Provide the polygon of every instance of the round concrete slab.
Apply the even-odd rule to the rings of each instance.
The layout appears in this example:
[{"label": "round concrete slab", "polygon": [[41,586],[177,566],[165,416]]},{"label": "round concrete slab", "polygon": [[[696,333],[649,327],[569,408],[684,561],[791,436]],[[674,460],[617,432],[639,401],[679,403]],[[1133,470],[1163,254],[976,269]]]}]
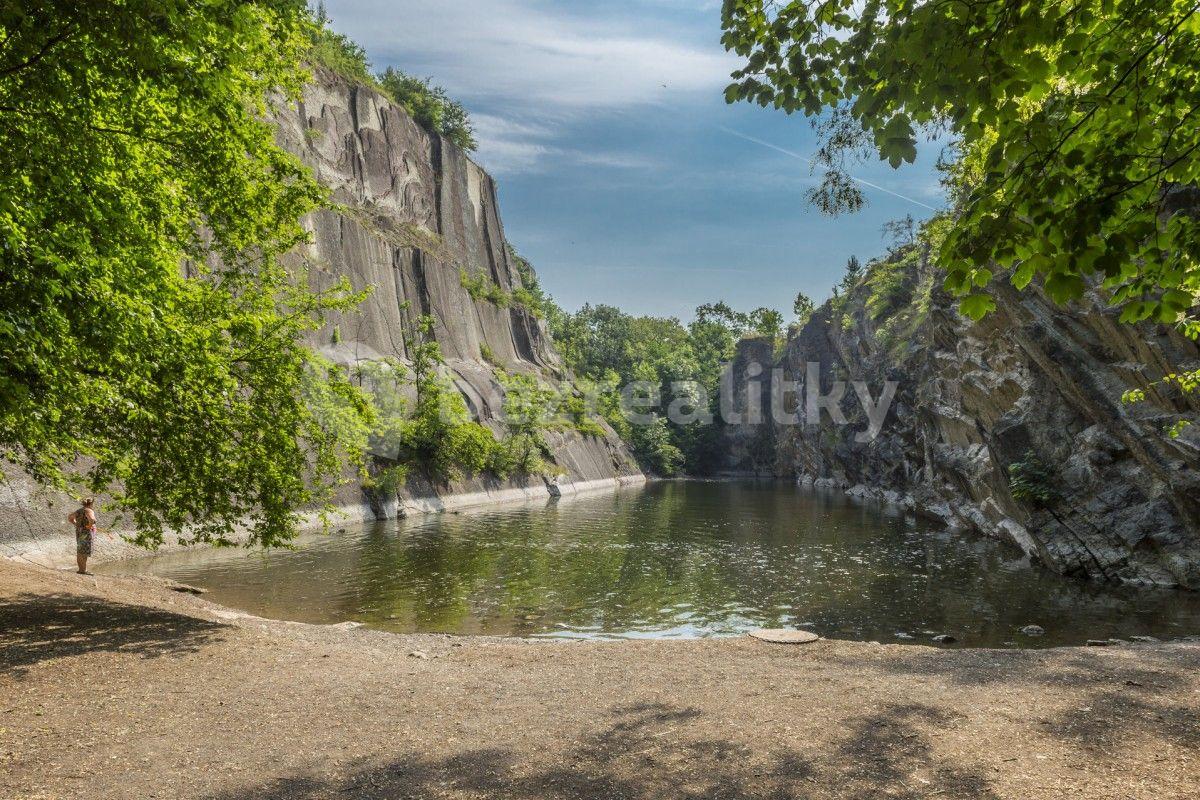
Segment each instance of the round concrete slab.
[{"label": "round concrete slab", "polygon": [[803,630],[775,629],[760,629],[749,633],[750,636],[766,642],[781,644],[798,644],[814,642],[820,639],[817,634]]}]

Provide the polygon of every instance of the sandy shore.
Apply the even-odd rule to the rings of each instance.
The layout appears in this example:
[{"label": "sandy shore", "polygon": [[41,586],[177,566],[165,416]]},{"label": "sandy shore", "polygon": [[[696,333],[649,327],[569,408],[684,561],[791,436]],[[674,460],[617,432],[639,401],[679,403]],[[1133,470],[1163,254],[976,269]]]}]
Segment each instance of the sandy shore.
[{"label": "sandy shore", "polygon": [[1194,798],[1200,796],[1200,643],[1027,651],[941,650],[919,646],[826,641],[800,646],[768,645],[747,638],[690,642],[546,643],[391,634],[267,621],[237,614],[151,579],[82,576],[0,560],[0,797],[7,798],[614,798],[716,800],[811,798]]}]

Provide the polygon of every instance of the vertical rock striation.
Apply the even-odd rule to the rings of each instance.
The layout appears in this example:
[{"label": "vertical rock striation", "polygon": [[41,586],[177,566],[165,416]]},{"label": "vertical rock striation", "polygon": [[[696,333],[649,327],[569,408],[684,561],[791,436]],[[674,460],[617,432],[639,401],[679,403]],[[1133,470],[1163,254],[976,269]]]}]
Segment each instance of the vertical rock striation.
[{"label": "vertical rock striation", "polygon": [[[463,285],[462,275],[492,284],[508,296],[521,285],[521,276],[510,258],[499,213],[495,181],[459,148],[419,125],[400,107],[375,90],[319,68],[300,102],[277,120],[280,144],[303,159],[342,208],[315,213],[309,221],[314,239],[306,255],[317,286],[348,277],[356,288],[373,286],[373,292],[357,313],[336,316],[314,339],[312,345],[339,364],[384,357],[407,359],[402,331],[419,314],[435,319],[434,331],[454,383],[477,418],[499,435],[502,392],[495,369],[536,375],[552,383],[565,377],[543,321],[518,303],[502,305],[473,297]],[[449,486],[438,486],[414,475],[401,495],[400,509],[434,509],[537,493],[550,493],[641,480],[641,473],[624,443],[605,425],[605,436],[585,436],[573,431],[548,431],[555,463],[566,473],[556,486],[547,486],[540,478],[504,481],[478,475]],[[392,514],[392,509],[376,506],[376,513]],[[343,501],[353,502],[353,488]]]}]

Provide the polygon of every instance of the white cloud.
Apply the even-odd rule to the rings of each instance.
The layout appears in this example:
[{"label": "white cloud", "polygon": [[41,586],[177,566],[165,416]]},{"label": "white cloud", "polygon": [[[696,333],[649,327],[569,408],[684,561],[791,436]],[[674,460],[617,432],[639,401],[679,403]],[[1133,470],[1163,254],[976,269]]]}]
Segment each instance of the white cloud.
[{"label": "white cloud", "polygon": [[640,154],[615,151],[590,152],[579,150],[562,150],[563,156],[573,162],[579,164],[614,169],[625,169],[647,171],[657,168],[659,164],[652,159]]},{"label": "white cloud", "polygon": [[327,3],[335,27],[364,46],[376,67],[392,65],[429,76],[469,106],[488,108],[492,115],[475,114],[482,163],[499,173],[537,169],[541,159],[553,155],[603,167],[628,168],[637,162],[628,155],[572,152],[553,147],[559,123],[644,105],[678,101],[680,94],[720,92],[737,60],[723,52],[718,43],[696,44],[667,30],[645,30],[645,21],[618,15],[601,16],[603,4],[589,16],[568,15],[539,0],[398,0],[332,0]]},{"label": "white cloud", "polygon": [[472,119],[479,148],[476,158],[495,174],[509,174],[536,171],[543,165],[550,148],[544,141],[552,137],[553,131],[546,126],[517,122],[498,116],[486,114],[473,114]]},{"label": "white cloud", "polygon": [[472,118],[479,143],[478,160],[496,175],[537,172],[564,165],[582,165],[613,169],[651,170],[657,166],[654,161],[640,154],[617,151],[588,151],[558,146],[553,143],[559,131],[553,126],[537,123],[517,122],[492,114],[475,114]]},{"label": "white cloud", "polygon": [[459,96],[507,100],[526,107],[567,112],[615,108],[662,100],[675,91],[707,91],[723,86],[736,62],[715,43],[700,46],[662,32],[645,31],[633,19],[571,16],[551,11],[548,4],[525,0],[399,0],[341,0],[327,3],[335,25],[365,47],[376,64],[394,64],[433,71],[437,81]]}]

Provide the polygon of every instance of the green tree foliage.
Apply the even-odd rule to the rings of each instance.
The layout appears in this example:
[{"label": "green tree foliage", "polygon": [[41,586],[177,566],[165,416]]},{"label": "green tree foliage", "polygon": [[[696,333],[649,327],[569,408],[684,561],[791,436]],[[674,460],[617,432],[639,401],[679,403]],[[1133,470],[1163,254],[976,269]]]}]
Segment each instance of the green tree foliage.
[{"label": "green tree foliage", "polygon": [[847,262],[844,274],[841,283],[841,287],[843,291],[848,292],[854,288],[862,277],[863,272],[861,264],[856,256],[851,255]]},{"label": "green tree foliage", "polygon": [[541,318],[546,317],[553,313],[554,305],[541,286],[540,281],[531,263],[517,252],[510,244],[506,244],[506,251],[515,268],[520,279],[521,285],[513,290],[512,295],[513,300],[527,309],[536,317]]},{"label": "green tree foliage", "polygon": [[491,347],[485,342],[480,342],[480,355],[484,362],[494,366],[499,366],[500,363]]},{"label": "green tree foliage", "polygon": [[774,340],[779,339],[783,326],[783,315],[775,309],[760,307],[751,312],[751,327],[754,332]]},{"label": "green tree foliage", "polygon": [[678,395],[676,383],[699,387],[709,400],[702,410],[716,419],[719,382],[725,365],[732,359],[737,339],[744,335],[779,336],[783,316],[773,309],[760,308],[748,313],[738,312],[723,301],[697,307],[695,319],[685,327],[678,319],[630,315],[611,305],[586,305],[575,313],[566,312],[545,295],[530,264],[510,248],[522,285],[530,293],[522,305],[541,308],[556,346],[571,372],[576,391],[560,391],[551,425],[567,426],[586,435],[601,435],[604,431],[586,412],[591,407],[630,445],[643,468],[667,476],[681,470],[702,475],[717,467],[721,456],[718,425],[693,422],[677,426],[660,413],[648,426],[631,424],[620,390],[636,380],[656,387],[663,408]]},{"label": "green tree foliage", "polygon": [[28,472],[42,484],[63,489],[112,493],[116,508],[131,512],[140,543],[154,545],[173,529],[196,541],[228,543],[240,522],[248,526],[251,541],[267,546],[288,540],[295,528],[297,507],[326,501],[341,472],[340,455],[356,438],[341,439],[342,414],[320,415],[321,409],[346,409],[356,431],[371,411],[345,377],[310,355],[301,341],[329,309],[349,309],[360,299],[343,283],[321,293],[310,292],[301,270],[284,270],[279,257],[306,238],[298,218],[321,202],[322,194],[299,163],[274,145],[269,98],[297,95],[306,77],[301,65],[312,21],[301,0],[240,1],[132,0],[118,3],[29,2],[0,6],[0,433],[0,459]]},{"label": "green tree foliage", "polygon": [[[1189,394],[1200,390],[1200,370],[1191,372],[1179,373],[1169,373],[1151,384],[1164,390],[1175,389],[1184,394]],[[1122,397],[1122,402],[1128,404],[1144,402],[1146,398],[1146,389],[1132,389],[1125,392]],[[1179,419],[1167,427],[1165,432],[1172,438],[1178,437],[1186,428],[1192,424],[1190,420]]]},{"label": "green tree foliage", "polygon": [[1020,289],[1039,276],[1047,293],[1059,302],[1080,296],[1092,281],[1104,285],[1126,321],[1149,319],[1199,328],[1186,318],[1200,290],[1200,216],[1172,211],[1193,205],[1200,172],[1200,58],[1200,6],[1178,0],[1084,0],[1068,3],[1028,0],[1000,3],[827,0],[726,0],[723,12],[724,44],[746,60],[726,94],[730,102],[742,99],[822,117],[823,144],[817,156],[827,175],[817,198],[831,212],[854,207],[862,201],[846,170],[849,161],[872,151],[895,167],[915,159],[918,133],[947,133],[956,141],[962,158],[956,195],[957,217],[939,252],[947,288],[963,296],[962,311],[977,319],[995,305],[983,291],[997,267],[1013,269],[1011,280]]},{"label": "green tree foliage", "polygon": [[365,49],[348,37],[332,30],[329,17],[324,2],[319,2],[314,13],[313,24],[309,30],[310,47],[305,55],[310,62],[321,65],[345,77],[363,84],[379,88],[378,81],[372,73],[370,65]]},{"label": "green tree foliage", "polygon": [[695,317],[696,321],[704,324],[713,323],[721,325],[737,335],[744,333],[750,328],[749,316],[743,313],[737,312],[724,301],[713,303],[704,304],[696,308]]},{"label": "green tree foliage", "polygon": [[668,476],[676,474],[685,461],[684,454],[675,443],[675,438],[672,434],[671,427],[665,417],[655,414],[651,423],[633,426],[631,443],[635,452],[644,466],[656,474]]},{"label": "green tree foliage", "polygon": [[[489,428],[473,419],[463,396],[448,375],[438,342],[433,339],[435,320],[430,316],[418,316],[406,324],[403,342],[404,364],[398,359],[360,364],[356,369],[357,378],[368,388],[376,414],[368,433],[370,453],[374,456],[365,485],[383,494],[395,493],[415,467],[428,478],[444,483],[485,472],[504,478],[516,473],[525,475],[550,474],[560,470],[552,463],[552,453],[544,434],[551,429],[570,428],[586,435],[604,435],[604,430],[590,417],[582,395],[567,383],[561,389],[544,383],[536,376],[498,370],[496,376],[503,389],[504,438],[498,439]],[[407,302],[400,311],[411,311]]]},{"label": "green tree foliage", "polygon": [[712,394],[716,391],[720,377],[726,364],[733,358],[737,339],[739,333],[722,324],[703,320],[698,315],[687,327],[688,338],[695,361],[696,370],[691,379],[696,381]]},{"label": "green tree foliage", "polygon": [[917,332],[930,312],[936,269],[931,262],[948,227],[949,213],[939,213],[919,225],[914,222],[911,238],[907,234],[907,222],[901,221],[905,235],[890,244],[885,255],[871,259],[863,266],[855,258],[848,263],[846,275],[835,290],[829,304],[831,317],[844,329],[851,329],[863,315],[872,323],[861,329],[862,334],[872,333],[881,346],[898,358],[914,344]]},{"label": "green tree foliage", "polygon": [[550,449],[543,432],[554,423],[560,399],[560,392],[541,383],[536,376],[499,372],[498,377],[505,391],[503,404],[506,432],[504,459],[511,469],[530,474],[539,474],[547,471],[546,458],[550,456]]},{"label": "green tree foliage", "polygon": [[473,275],[460,268],[460,285],[465,288],[472,299],[477,301],[481,300],[502,308],[507,308],[514,305],[524,308],[535,317],[540,318],[546,313],[546,300],[534,278],[535,291],[525,286],[517,286],[510,292],[506,291],[486,274]]},{"label": "green tree foliage", "polygon": [[[379,420],[372,434],[371,448],[378,465],[392,471],[417,466],[432,480],[447,483],[475,473],[492,471],[505,476],[508,463],[500,451],[501,444],[489,429],[473,419],[462,395],[447,376],[439,343],[432,338],[435,321],[431,316],[419,316],[406,325],[403,348],[408,360],[407,369],[395,360],[386,365],[386,381],[373,381],[376,406],[380,409]],[[409,385],[415,398],[411,410],[404,396]]]},{"label": "green tree foliage", "polygon": [[[589,395],[585,394],[585,390],[568,383],[563,386],[557,398],[558,418],[559,424],[572,429],[586,436],[597,437],[604,437],[607,433],[592,414],[592,409],[589,405]],[[595,409],[603,415],[603,407]]]},{"label": "green tree foliage", "polygon": [[502,308],[508,308],[512,303],[512,297],[488,276],[484,274],[471,275],[466,269],[460,269],[460,285],[465,288],[472,299],[478,301],[482,300]]},{"label": "green tree foliage", "polygon": [[403,437],[403,428],[408,409],[408,402],[404,392],[407,370],[397,361],[389,359],[384,361],[362,361],[357,363],[352,371],[356,384],[370,399],[374,417],[359,431],[363,441],[363,451],[372,454],[363,471],[362,484],[365,490],[375,492],[381,496],[394,495],[404,483],[408,475],[408,464],[399,462],[399,443]]},{"label": "green tree foliage", "polygon": [[610,372],[620,376],[630,375],[632,371],[625,347],[632,338],[632,318],[615,307],[601,304],[596,306],[588,304],[575,314],[564,313],[551,321],[551,332],[567,363],[578,375],[600,381]]},{"label": "green tree foliage", "polygon": [[1025,501],[1039,508],[1053,504],[1061,496],[1055,488],[1053,477],[1050,470],[1036,454],[1029,450],[1020,460],[1009,465],[1010,489],[1014,499]]},{"label": "green tree foliage", "polygon": [[903,217],[894,219],[884,223],[881,229],[882,236],[889,242],[889,251],[910,247],[916,243],[919,229],[918,225],[911,214],[907,214]]},{"label": "green tree foliage", "polygon": [[750,335],[762,335],[777,339],[783,326],[783,317],[778,311],[765,307],[759,307],[748,313],[734,311],[724,300],[719,302],[702,305],[696,309],[696,320],[702,324],[719,324],[737,336]]},{"label": "green tree foliage", "polygon": [[721,302],[700,306],[692,323],[685,327],[676,318],[634,317],[614,307],[586,305],[573,315],[554,306],[547,315],[553,338],[584,393],[594,398],[599,414],[630,444],[643,468],[668,476],[682,470],[703,475],[719,464],[718,426],[696,422],[677,426],[658,413],[648,425],[630,424],[618,390],[636,380],[656,387],[663,407],[677,396],[675,383],[700,387],[709,401],[702,409],[715,418],[719,381],[724,366],[732,358],[738,337],[775,324],[775,333],[782,321],[778,313],[765,308],[749,314],[734,311],[727,303]]},{"label": "green tree foliage", "polygon": [[896,323],[901,315],[908,318],[906,335],[910,335],[928,310],[930,284],[925,286],[923,291],[918,291],[918,284],[930,271],[929,266],[949,229],[947,213],[938,213],[920,225],[914,222],[912,216],[901,217],[883,226],[884,235],[891,237],[887,254],[880,258],[872,259],[865,270],[860,270],[853,284],[862,284],[868,290],[864,304],[872,320]]},{"label": "green tree foliage", "polygon": [[914,248],[907,248],[898,252],[892,257],[873,262],[867,279],[868,293],[865,304],[866,309],[872,320],[879,321],[890,316],[911,299],[916,275],[916,267],[920,259],[920,253]]},{"label": "green tree foliage", "polygon": [[798,292],[793,303],[793,311],[796,317],[796,321],[798,325],[803,325],[810,319],[815,310],[815,306],[812,300],[807,295],[802,292]]},{"label": "green tree foliage", "polygon": [[550,315],[551,333],[566,363],[584,392],[592,397],[599,413],[631,447],[642,466],[665,475],[674,474],[678,461],[661,449],[669,440],[642,436],[627,418],[620,392],[622,387],[635,380],[646,381],[659,388],[687,369],[687,353],[681,350],[680,344],[687,336],[686,330],[675,320],[633,317],[612,306],[585,306],[574,314],[559,310]]},{"label": "green tree foliage", "polygon": [[385,92],[406,109],[415,120],[427,129],[441,134],[466,151],[475,151],[477,144],[468,113],[460,103],[449,98],[444,89],[431,83],[431,78],[417,78],[390,67],[378,76],[378,81]]}]

